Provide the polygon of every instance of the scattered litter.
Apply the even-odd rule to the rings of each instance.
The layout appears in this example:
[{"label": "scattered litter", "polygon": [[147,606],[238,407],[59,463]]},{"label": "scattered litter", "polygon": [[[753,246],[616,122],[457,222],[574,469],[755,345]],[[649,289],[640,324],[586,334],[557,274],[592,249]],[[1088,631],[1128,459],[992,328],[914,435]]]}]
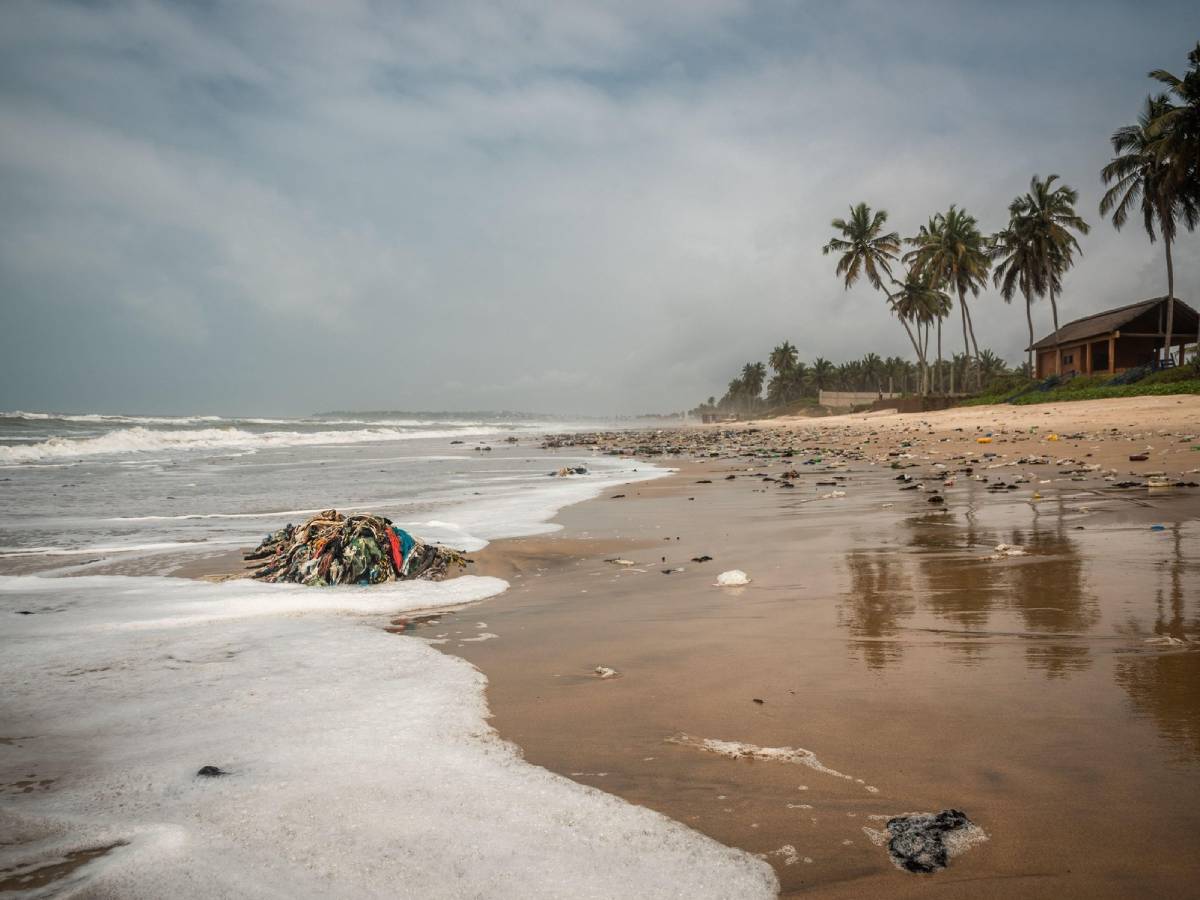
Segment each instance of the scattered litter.
[{"label": "scattered litter", "polygon": [[616,670],[610,667],[599,665],[593,670],[595,675],[601,679],[608,679],[620,677],[620,673]]},{"label": "scattered litter", "polygon": [[694,557],[690,560],[695,563],[701,563],[711,561],[713,558],[707,555],[703,555],[696,557]]},{"label": "scattered litter", "polygon": [[885,841],[892,861],[898,868],[915,873],[928,874],[947,866],[949,859],[988,839],[984,830],[970,821],[963,812],[951,809],[936,814],[924,813],[911,813],[887,819],[886,831],[864,827],[863,831],[876,845],[883,846]]},{"label": "scattered litter", "polygon": [[717,586],[739,586],[748,584],[751,580],[744,571],[735,569],[723,572],[718,575],[716,583]]},{"label": "scattered litter", "polygon": [[1169,635],[1160,635],[1158,636],[1144,639],[1144,643],[1160,646],[1174,647],[1187,646],[1192,642],[1185,637],[1177,637]]},{"label": "scattered litter", "polygon": [[465,567],[467,561],[461,553],[446,547],[422,542],[384,517],[364,514],[346,517],[330,508],[297,527],[290,524],[266,537],[258,547],[243,557],[246,561],[267,560],[250,576],[261,581],[298,583],[307,585],[358,584],[363,585],[414,579],[441,580],[452,566]]},{"label": "scattered litter", "polygon": [[631,560],[620,558],[612,558],[604,560],[605,562],[622,566],[633,566],[637,563]]},{"label": "scattered litter", "polygon": [[1020,546],[1002,543],[996,545],[994,553],[987,558],[992,559],[1001,559],[1009,557],[1026,555],[1026,551]]},{"label": "scattered litter", "polygon": [[763,860],[773,856],[780,856],[785,866],[792,866],[801,860],[795,847],[789,844],[786,844],[778,849],[762,855]]},{"label": "scattered litter", "polygon": [[1129,461],[1134,462],[1138,462],[1147,461],[1149,458],[1147,454],[1141,453],[1143,454],[1134,454],[1129,456]]},{"label": "scattered litter", "polygon": [[565,466],[555,471],[548,474],[552,477],[567,477],[573,475],[584,475],[588,474],[587,468],[583,466]]},{"label": "scattered litter", "polygon": [[197,770],[196,776],[210,778],[224,776],[230,774],[216,766],[206,765]]}]

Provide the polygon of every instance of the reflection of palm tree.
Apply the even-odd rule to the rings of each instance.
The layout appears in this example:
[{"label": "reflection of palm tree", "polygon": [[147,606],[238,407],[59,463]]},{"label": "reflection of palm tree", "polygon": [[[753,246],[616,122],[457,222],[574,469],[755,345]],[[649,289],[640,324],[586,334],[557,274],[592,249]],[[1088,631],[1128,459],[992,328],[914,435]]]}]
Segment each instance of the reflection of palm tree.
[{"label": "reflection of palm tree", "polygon": [[978,527],[974,519],[969,517],[965,528],[952,530],[944,527],[931,527],[922,516],[907,520],[912,532],[908,545],[916,552],[925,583],[923,592],[928,608],[933,614],[950,622],[956,627],[980,631],[987,626],[1002,586],[996,581],[994,564],[980,556],[962,556],[960,546],[988,546],[997,543],[994,534]]},{"label": "reflection of palm tree", "polygon": [[[1077,635],[1088,630],[1100,619],[1095,598],[1086,594],[1084,587],[1085,565],[1076,543],[1064,531],[1064,507],[1060,496],[1056,529],[1034,527],[1027,531],[1015,530],[1008,542],[1022,545],[1030,556],[1010,567],[1011,591],[1011,608],[1022,617],[1026,630],[1039,634]],[[1027,647],[1026,656],[1031,666],[1043,670],[1048,677],[1059,677],[1091,666],[1091,657],[1087,644],[1080,642],[1051,642],[1036,640]]]},{"label": "reflection of palm tree", "polygon": [[1121,658],[1116,664],[1114,679],[1126,692],[1139,711],[1152,717],[1160,732],[1181,761],[1200,762],[1200,702],[1196,686],[1200,681],[1200,655],[1192,652]]},{"label": "reflection of palm tree", "polygon": [[[1162,735],[1185,760],[1200,761],[1200,694],[1195,687],[1200,683],[1200,653],[1175,653],[1122,659],[1117,664],[1114,677],[1140,711],[1153,717]],[[1184,598],[1184,559],[1180,525],[1173,527],[1173,555],[1168,564],[1169,598],[1165,604],[1161,587],[1156,598],[1158,610],[1154,631],[1158,634],[1179,638],[1200,628],[1200,614],[1190,622],[1186,621]]]},{"label": "reflection of palm tree", "polygon": [[901,627],[900,620],[911,616],[914,610],[910,581],[903,569],[901,561],[894,552],[853,550],[846,554],[846,563],[851,578],[850,589],[841,606],[843,623],[853,637],[857,638],[867,668],[882,669],[900,659],[904,644],[893,639]]}]

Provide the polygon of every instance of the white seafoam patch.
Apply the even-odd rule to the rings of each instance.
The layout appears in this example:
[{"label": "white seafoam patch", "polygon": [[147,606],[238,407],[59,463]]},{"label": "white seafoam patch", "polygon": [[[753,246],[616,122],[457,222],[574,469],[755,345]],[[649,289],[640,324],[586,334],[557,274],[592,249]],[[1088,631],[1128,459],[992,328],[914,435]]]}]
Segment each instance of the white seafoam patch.
[{"label": "white seafoam patch", "polygon": [[[733,759],[746,759],[772,761],[806,766],[824,774],[863,785],[865,790],[872,793],[878,792],[878,788],[852,776],[842,773],[823,764],[812,751],[803,748],[783,747],[763,747],[749,743],[697,737],[682,732],[665,739],[669,743],[681,745]],[[801,785],[800,790],[808,789]]]},{"label": "white seafoam patch", "polygon": [[[462,660],[440,654],[422,641],[387,634],[377,627],[385,614],[465,603],[498,593],[503,581],[469,576],[438,584],[404,583],[365,589],[310,589],[288,586],[100,576],[63,579],[0,577],[0,663],[6,743],[0,746],[0,784],[23,778],[56,779],[47,791],[6,796],[0,819],[0,869],[58,858],[72,851],[124,843],[47,888],[58,896],[421,897],[772,897],[778,885],[769,866],[659,815],[527,764],[487,726],[483,675]],[[217,779],[195,776],[201,765],[217,765],[231,774]]]}]

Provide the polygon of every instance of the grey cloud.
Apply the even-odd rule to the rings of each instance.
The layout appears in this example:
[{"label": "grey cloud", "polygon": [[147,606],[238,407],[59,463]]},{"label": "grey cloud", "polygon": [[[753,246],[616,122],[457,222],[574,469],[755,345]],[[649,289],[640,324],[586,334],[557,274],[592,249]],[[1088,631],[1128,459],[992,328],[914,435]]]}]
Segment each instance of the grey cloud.
[{"label": "grey cloud", "polygon": [[[1055,6],[926,4],[560,3],[459,4],[277,3],[266,4],[8,3],[0,11],[0,295],[5,319],[0,407],[297,413],[331,407],[499,407],[599,413],[681,408],[721,389],[734,370],[789,337],[807,357],[906,352],[904,335],[869,289],[841,290],[820,250],[831,218],[859,199],[887,208],[905,234],[952,201],[965,205],[992,229],[1034,172],[1057,172],[1081,191],[1081,208],[1095,226],[1062,301],[1066,317],[1163,291],[1161,251],[1132,228],[1118,235],[1095,214],[1110,131],[1133,118],[1152,66],[1180,67],[1200,17],[1184,4]],[[1016,361],[1024,340],[1024,317],[989,291],[973,307],[981,341]],[[1179,294],[1195,297],[1200,256],[1191,235],[1178,248]]]}]

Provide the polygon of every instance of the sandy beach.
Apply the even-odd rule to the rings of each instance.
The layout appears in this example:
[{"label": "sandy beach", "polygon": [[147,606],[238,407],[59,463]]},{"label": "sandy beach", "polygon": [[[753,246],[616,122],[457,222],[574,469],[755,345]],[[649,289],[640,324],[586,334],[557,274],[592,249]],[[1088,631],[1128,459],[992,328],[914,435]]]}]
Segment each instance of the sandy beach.
[{"label": "sandy beach", "polygon": [[[664,813],[729,845],[763,855],[776,869],[784,894],[924,896],[930,891],[983,897],[1188,896],[1200,875],[1195,849],[1196,773],[1200,760],[1200,597],[1194,588],[1200,489],[1115,488],[1156,471],[1196,480],[1200,403],[1167,399],[1043,408],[956,410],[928,415],[852,417],[727,427],[728,456],[677,459],[678,474],[565,509],[556,536],[494,543],[476,557],[479,571],[509,579],[512,589],[481,607],[410,630],[473,662],[488,678],[493,725],[534,763]],[[933,875],[915,876],[895,868],[869,837],[889,815],[963,809],[990,838]],[[788,762],[720,756],[679,736],[804,749],[844,777]],[[787,458],[754,459],[749,450],[764,440],[815,447]],[[477,644],[455,640],[478,618],[499,638]],[[737,567],[752,577],[745,588],[716,587],[716,574]],[[909,475],[925,489],[906,490],[896,476]],[[987,490],[998,481],[1017,482],[1017,490]],[[782,472],[803,472],[783,488]],[[620,674],[600,679],[597,665]]]},{"label": "sandy beach", "polygon": [[[375,634],[413,644],[370,644],[374,669],[353,663],[356,643],[329,659],[332,679],[378,679],[389,645],[406,651],[415,677],[443,653],[475,668],[437,665],[486,687],[476,711],[461,709],[463,733],[493,758],[512,753],[553,774],[628,802],[605,815],[645,808],[771,865],[782,895],[1042,897],[1188,896],[1200,875],[1195,848],[1200,752],[1200,598],[1195,587],[1200,494],[1200,399],[1168,397],[1019,408],[989,407],[910,415],[878,414],[643,431],[575,432],[538,439],[550,458],[621,457],[631,475],[646,463],[675,470],[665,478],[608,486],[600,496],[560,509],[552,533],[495,541],[471,555],[470,576],[485,576],[481,602],[389,612],[382,594],[348,608]],[[887,822],[897,815],[960,810],[974,825],[940,869],[927,875],[903,871],[889,855]],[[80,567],[79,573],[179,584],[244,578],[240,549],[226,548],[173,560],[153,556]],[[127,853],[118,831],[114,839],[0,881],[7,888],[80,879],[94,860]],[[323,637],[305,638],[300,617],[276,625],[289,641],[346,642],[353,636],[328,619]],[[365,682],[355,691],[411,723],[411,701]],[[709,857],[714,870],[762,890],[763,878],[735,858]],[[34,555],[8,560],[8,575],[62,565],[62,559]],[[88,780],[57,750],[50,785]],[[341,594],[299,588],[297,613]],[[380,816],[404,794],[387,789],[371,798]],[[428,800],[460,813],[464,799],[427,790]],[[397,765],[384,754],[339,789],[360,790],[370,765]],[[748,574],[745,586],[719,586],[718,574],[736,569]],[[403,764],[405,785],[428,763],[417,752]],[[276,755],[281,734],[257,739],[259,756]],[[419,727],[431,728],[447,713],[427,704]],[[627,833],[663,825],[614,818]],[[344,700],[313,714],[339,721]],[[9,791],[48,789],[14,780]]]}]

